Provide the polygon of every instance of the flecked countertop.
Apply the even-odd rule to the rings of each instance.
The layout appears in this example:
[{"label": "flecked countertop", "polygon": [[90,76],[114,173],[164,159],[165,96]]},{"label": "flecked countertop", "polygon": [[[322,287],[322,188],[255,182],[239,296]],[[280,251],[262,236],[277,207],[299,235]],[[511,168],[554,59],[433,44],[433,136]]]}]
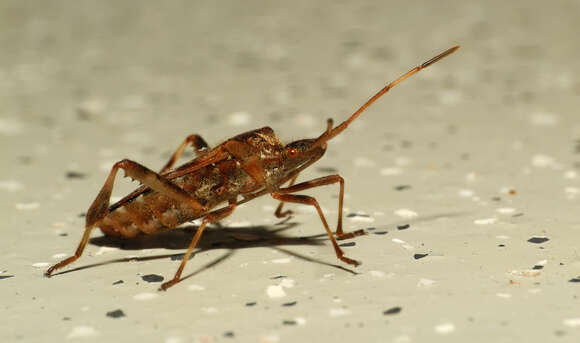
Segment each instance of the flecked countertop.
[{"label": "flecked countertop", "polygon": [[[0,341],[5,342],[280,342],[578,342],[580,338],[580,177],[580,96],[580,4],[568,1],[542,2],[389,1],[197,2],[83,1],[22,2],[9,0],[0,2],[0,229],[0,290]],[[206,230],[181,282],[166,292],[156,291],[161,283],[171,278],[200,221],[163,234],[126,241],[103,237],[96,229],[83,257],[51,279],[42,276],[47,267],[72,254],[82,234],[85,214],[114,162],[126,157],[158,170],[187,135],[198,133],[213,146],[238,133],[270,125],[284,142],[321,135],[330,116],[338,124],[387,82],[456,43],[461,50],[394,88],[330,143],[325,157],[301,175],[299,181],[337,173],[345,178],[345,230],[367,229],[368,235],[340,242],[347,256],[364,262],[356,269],[337,260],[316,212],[308,206],[288,205],[296,214],[284,221],[273,216],[277,202],[267,195],[237,208],[233,215]],[[318,199],[332,228],[336,226],[338,186],[332,185],[303,192]],[[113,195],[116,200],[137,186],[119,177]]]}]

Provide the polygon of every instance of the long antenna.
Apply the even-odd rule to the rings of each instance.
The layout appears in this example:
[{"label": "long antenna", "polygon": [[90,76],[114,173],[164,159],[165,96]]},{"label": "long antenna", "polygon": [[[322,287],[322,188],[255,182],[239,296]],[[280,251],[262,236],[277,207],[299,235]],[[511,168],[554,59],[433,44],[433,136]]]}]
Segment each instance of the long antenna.
[{"label": "long antenna", "polygon": [[458,50],[460,46],[457,45],[441,53],[409,71],[387,85],[375,94],[345,121],[331,130],[326,130],[321,136],[320,135],[310,148],[313,148],[322,144],[331,139],[346,129],[351,122],[355,119],[378,99],[392,88],[404,80],[423,69],[437,62]]}]

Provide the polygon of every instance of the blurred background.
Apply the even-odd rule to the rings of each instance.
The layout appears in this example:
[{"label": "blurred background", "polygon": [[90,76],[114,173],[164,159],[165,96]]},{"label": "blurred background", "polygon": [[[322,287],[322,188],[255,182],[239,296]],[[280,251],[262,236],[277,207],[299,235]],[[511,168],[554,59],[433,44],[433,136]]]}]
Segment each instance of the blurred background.
[{"label": "blurred background", "polygon": [[[580,131],[578,104],[580,89],[580,3],[576,1],[290,1],[1,1],[0,8],[0,184],[1,244],[0,285],[7,287],[4,309],[0,309],[4,341],[39,341],[39,332],[46,338],[129,339],[172,342],[241,340],[271,342],[324,337],[339,341],[350,339],[403,342],[443,339],[447,341],[495,341],[571,339],[579,336],[578,288],[568,281],[579,274],[577,205]],[[203,298],[179,286],[146,305],[131,298],[138,292],[155,292],[155,285],[128,281],[125,289],[110,287],[114,280],[155,272],[170,278],[177,265],[167,260],[109,265],[45,279],[42,269],[75,249],[84,223],[79,215],[87,209],[114,162],[126,157],[158,170],[187,135],[200,133],[212,147],[238,133],[268,125],[285,141],[320,135],[330,116],[339,124],[387,82],[453,45],[462,45],[458,52],[401,84],[369,109],[348,130],[331,142],[326,157],[304,174],[301,180],[338,172],[346,179],[346,213],[367,213],[370,223],[346,219],[349,230],[369,226],[389,232],[382,241],[375,235],[363,236],[347,254],[365,262],[357,279],[334,268],[297,259],[287,271],[260,262],[272,253],[265,248],[246,249],[222,264],[189,280],[207,285]],[[236,212],[224,225],[274,225],[274,200],[258,199]],[[283,308],[264,293],[272,275],[293,275],[298,285],[292,297],[303,307]],[[306,209],[293,220],[299,225],[286,235],[321,234],[320,220]],[[336,188],[313,190],[333,227],[336,219]],[[297,246],[291,248],[332,264],[336,259],[330,246]],[[530,268],[544,259],[552,267],[535,279],[515,277],[509,270]],[[541,249],[525,241],[533,235],[549,236],[552,245]],[[120,305],[128,316],[116,322],[104,314]],[[418,281],[427,279],[438,285],[431,291],[417,291]],[[191,273],[218,256],[210,251],[205,261],[188,264]],[[121,196],[136,185],[120,181],[114,196]],[[414,222],[400,213],[400,208],[418,212],[420,220]],[[77,264],[95,263],[94,247]],[[397,305],[404,309],[393,318],[382,313]],[[412,259],[415,253],[431,254],[421,265]],[[259,305],[250,315],[244,303],[257,299]],[[392,238],[402,239],[415,249],[402,249]],[[397,224],[412,224],[398,236]],[[254,262],[251,272],[238,266]],[[219,320],[207,308],[219,308]],[[125,256],[125,252],[98,260]]]}]

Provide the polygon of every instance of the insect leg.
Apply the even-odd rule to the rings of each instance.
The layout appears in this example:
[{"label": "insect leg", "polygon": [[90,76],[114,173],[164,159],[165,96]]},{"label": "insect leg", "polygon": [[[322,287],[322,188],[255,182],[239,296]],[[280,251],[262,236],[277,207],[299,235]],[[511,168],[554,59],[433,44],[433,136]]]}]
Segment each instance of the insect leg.
[{"label": "insect leg", "polygon": [[[281,201],[288,202],[310,205],[315,207],[319,215],[323,225],[331,242],[333,246],[338,259],[342,260],[343,262],[357,266],[361,263],[357,261],[344,256],[344,253],[338,244],[330,229],[322,211],[316,199],[312,197],[304,195],[287,194],[283,194],[279,192],[274,192],[276,193],[271,193],[271,196],[276,199]],[[303,185],[303,183],[300,184],[295,186]],[[286,190],[281,189],[282,192]]]},{"label": "insect leg", "polygon": [[196,154],[199,156],[203,155],[209,148],[208,144],[205,141],[201,136],[196,134],[192,134],[185,139],[174,153],[170,159],[162,169],[159,173],[163,173],[171,169],[177,161],[184,151],[186,147],[190,144],[194,147]]},{"label": "insect leg", "polygon": [[347,239],[366,234],[366,233],[363,229],[352,232],[344,233],[342,226],[343,210],[344,188],[344,179],[339,175],[335,174],[318,178],[300,183],[295,185],[290,184],[289,187],[282,188],[277,192],[282,193],[294,193],[303,190],[325,185],[333,184],[338,182],[340,184],[339,193],[338,216],[336,235],[339,240]]},{"label": "insect leg", "polygon": [[[293,211],[289,210],[282,212],[282,207],[283,209],[284,202],[280,202],[278,206],[275,211],[274,215],[278,218],[283,218],[293,214]],[[293,186],[298,176],[298,174],[296,174],[290,181],[288,187],[289,187]]]},{"label": "insect leg", "polygon": [[187,251],[183,257],[180,265],[174,276],[170,281],[166,282],[161,285],[160,290],[166,290],[175,284],[180,281],[181,275],[185,266],[197,244],[207,224],[210,223],[216,222],[230,215],[234,210],[237,204],[235,202],[231,202],[228,206],[211,212],[207,215],[204,218],[189,246]]},{"label": "insect leg", "polygon": [[181,202],[186,203],[196,211],[202,213],[208,210],[185,191],[162,176],[154,172],[140,164],[130,160],[124,159],[114,164],[103,186],[87,212],[86,219],[85,231],[77,249],[74,255],[66,259],[51,267],[46,271],[45,275],[50,276],[55,270],[63,267],[73,262],[80,257],[87,243],[91,231],[109,212],[109,203],[117,170],[122,169],[125,171],[125,175],[137,180],[143,185]]}]

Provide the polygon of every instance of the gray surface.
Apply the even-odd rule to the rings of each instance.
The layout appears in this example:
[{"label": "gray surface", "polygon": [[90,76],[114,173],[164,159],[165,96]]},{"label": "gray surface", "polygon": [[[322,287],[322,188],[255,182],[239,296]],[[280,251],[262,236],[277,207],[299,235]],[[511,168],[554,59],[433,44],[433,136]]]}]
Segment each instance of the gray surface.
[{"label": "gray surface", "polygon": [[[211,2],[49,2],[1,1],[0,6],[0,207],[2,237],[0,241],[1,341],[135,341],[146,342],[305,341],[458,342],[577,341],[580,336],[580,284],[568,281],[580,276],[578,199],[580,58],[578,2],[529,1],[507,6],[500,2],[312,2]],[[331,142],[327,156],[300,178],[304,180],[330,173],[321,168],[335,168],[346,179],[346,213],[365,212],[371,219],[344,219],[348,229],[372,227],[389,233],[356,238],[356,246],[344,248],[348,256],[364,261],[354,275],[340,268],[317,216],[305,207],[289,206],[298,212],[286,231],[271,214],[276,203],[268,197],[251,202],[203,237],[202,250],[188,265],[185,275],[194,274],[166,293],[156,292],[159,283],[146,283],[140,276],[154,273],[170,279],[179,264],[166,256],[180,254],[192,235],[190,230],[116,249],[114,241],[96,238],[79,261],[66,270],[86,267],[48,279],[42,276],[46,266],[73,252],[84,228],[80,214],[89,207],[113,162],[127,156],[157,170],[186,135],[200,132],[212,145],[243,131],[270,124],[284,141],[320,134],[329,116],[341,121],[383,84],[453,44],[462,44],[461,51],[402,84],[370,109],[349,130]],[[308,191],[319,199],[331,224],[335,226],[337,186]],[[419,216],[406,219],[395,213],[403,208],[415,211]],[[116,197],[135,186],[119,180]],[[539,245],[526,241],[533,236],[546,236],[550,240]],[[271,298],[268,287],[286,292],[283,298]],[[126,316],[114,319],[106,314],[119,308]],[[67,178],[67,172],[80,172],[85,178]],[[401,307],[400,314],[383,314],[394,307]],[[412,186],[397,192],[397,185]]]}]

